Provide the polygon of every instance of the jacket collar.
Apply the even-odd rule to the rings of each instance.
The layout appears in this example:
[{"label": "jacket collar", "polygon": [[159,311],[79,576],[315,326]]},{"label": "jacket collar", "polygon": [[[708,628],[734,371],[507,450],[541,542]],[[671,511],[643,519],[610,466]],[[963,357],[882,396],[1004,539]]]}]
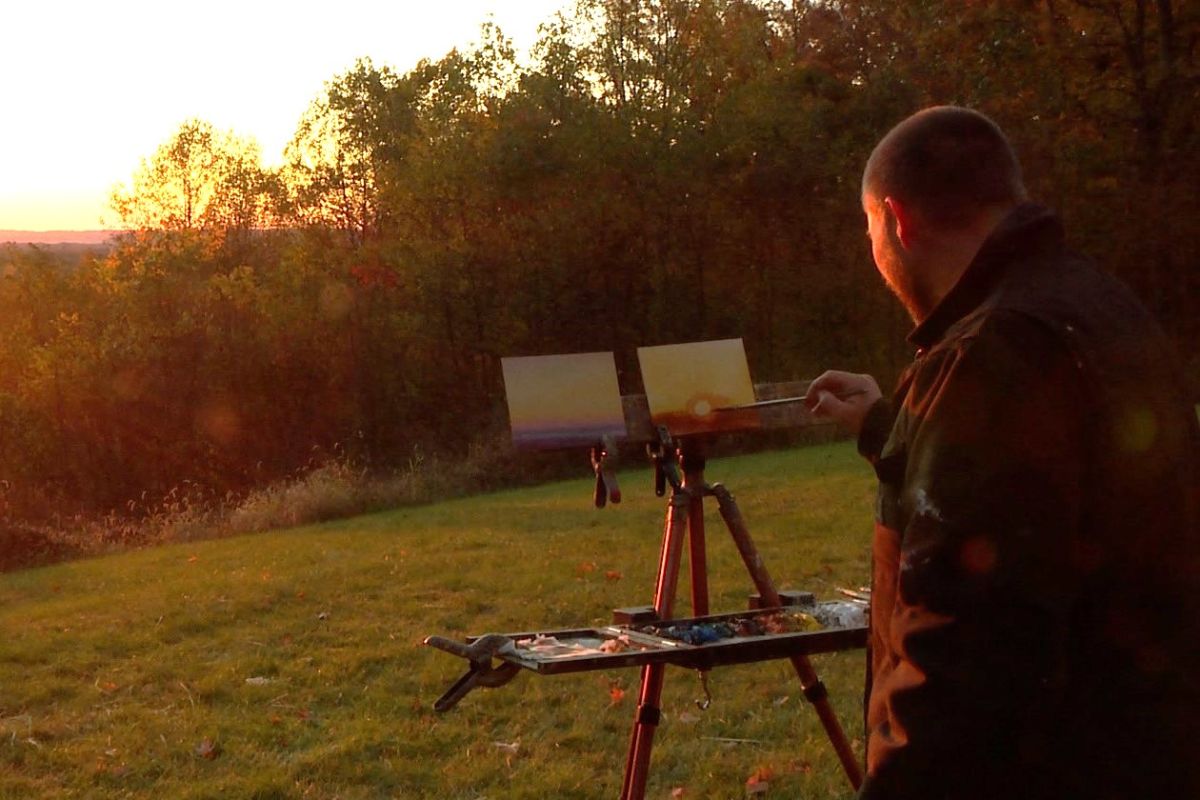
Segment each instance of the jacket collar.
[{"label": "jacket collar", "polygon": [[1058,251],[1062,246],[1064,233],[1058,217],[1051,210],[1039,205],[1028,203],[1018,206],[996,226],[957,282],[926,319],[916,326],[909,335],[908,341],[923,351],[938,342],[952,325],[982,304],[1012,264],[1027,257]]}]

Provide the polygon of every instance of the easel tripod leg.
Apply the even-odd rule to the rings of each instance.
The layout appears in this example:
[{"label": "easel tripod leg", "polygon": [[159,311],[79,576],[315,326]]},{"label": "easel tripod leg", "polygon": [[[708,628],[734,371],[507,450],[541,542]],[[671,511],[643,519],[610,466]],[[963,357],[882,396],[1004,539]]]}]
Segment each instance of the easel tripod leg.
[{"label": "easel tripod leg", "polygon": [[863,778],[860,764],[842,728],[828,697],[827,689],[820,679],[806,656],[795,656],[791,660],[800,680],[803,693],[815,710],[852,786],[856,790],[861,786]]},{"label": "easel tripod leg", "polygon": [[[829,701],[827,691],[806,655],[797,655],[790,659],[800,679],[804,695],[814,708],[853,788],[857,790],[863,781],[861,767]],[[720,512],[765,606],[780,606],[781,602],[773,582],[754,544],[743,518],[730,492],[724,486],[716,485],[710,491],[717,498]]]},{"label": "easel tripod leg", "polygon": [[[648,775],[653,738],[661,716],[660,704],[665,672],[665,664],[643,666],[638,705],[628,755],[621,796],[621,800],[643,800]],[[686,491],[677,491],[672,495],[668,508],[654,603],[655,611],[660,619],[669,619],[672,614],[679,574],[682,549],[688,523],[689,495]]]},{"label": "easel tripod leg", "polygon": [[621,796],[621,800],[640,800],[644,798],[654,734],[661,719],[660,703],[665,673],[665,664],[643,666],[639,700]]},{"label": "easel tripod leg", "polygon": [[707,574],[707,563],[703,504],[704,496],[703,476],[690,472],[685,474],[685,487],[689,488],[690,500],[688,506],[688,513],[689,567],[691,572],[691,616],[706,616],[709,612],[709,600]]}]

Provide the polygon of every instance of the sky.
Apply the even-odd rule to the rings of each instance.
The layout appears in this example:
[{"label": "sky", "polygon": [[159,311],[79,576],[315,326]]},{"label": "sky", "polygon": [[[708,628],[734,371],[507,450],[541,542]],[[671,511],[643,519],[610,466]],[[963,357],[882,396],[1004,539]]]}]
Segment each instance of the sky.
[{"label": "sky", "polygon": [[328,82],[363,57],[404,74],[423,58],[438,59],[454,47],[466,47],[477,40],[481,23],[492,18],[522,53],[536,40],[538,26],[572,3],[566,0],[207,0],[200,4],[172,0],[6,0],[0,42],[0,230],[85,230],[118,226],[118,220],[107,204],[114,185],[129,182],[135,170],[188,119],[196,118],[260,143],[266,163],[277,163],[303,112]]}]

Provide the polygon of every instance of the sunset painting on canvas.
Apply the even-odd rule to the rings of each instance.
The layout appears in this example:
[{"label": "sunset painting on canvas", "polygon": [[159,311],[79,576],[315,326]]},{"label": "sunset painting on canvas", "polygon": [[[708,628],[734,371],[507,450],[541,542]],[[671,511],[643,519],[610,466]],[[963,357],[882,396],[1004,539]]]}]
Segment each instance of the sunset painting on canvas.
[{"label": "sunset painting on canvas", "polygon": [[756,410],[721,410],[729,407],[753,403],[755,397],[742,339],[733,339],[639,348],[638,354],[652,419],[656,425],[665,425],[673,436],[756,428],[760,425]]}]

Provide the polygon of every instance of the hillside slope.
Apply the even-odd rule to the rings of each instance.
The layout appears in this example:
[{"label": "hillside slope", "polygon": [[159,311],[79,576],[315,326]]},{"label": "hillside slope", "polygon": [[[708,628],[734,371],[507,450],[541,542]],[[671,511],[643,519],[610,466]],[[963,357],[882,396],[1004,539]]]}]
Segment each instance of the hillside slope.
[{"label": "hillside slope", "polygon": [[[168,547],[0,576],[0,797],[347,798],[611,797],[618,795],[638,678],[636,669],[553,678],[522,674],[506,688],[473,692],[449,715],[433,714],[431,704],[462,671],[462,661],[419,645],[431,633],[453,636],[607,623],[611,607],[650,603],[657,564],[664,501],[653,496],[649,471],[623,472],[626,502],[600,512],[590,507],[590,481],[573,481],[287,531]],[[762,769],[785,796],[844,798],[850,795],[834,756],[785,661],[716,670],[711,677],[714,706],[702,713],[691,702],[702,693],[693,673],[670,669],[648,797],[664,797],[681,785],[690,797],[740,797],[747,777]],[[839,585],[857,586],[867,579],[872,476],[846,443],[713,462],[707,476],[731,486],[777,584],[831,596]],[[707,516],[713,610],[743,609],[750,584],[714,508]],[[859,738],[862,653],[816,658],[849,735]]]}]

